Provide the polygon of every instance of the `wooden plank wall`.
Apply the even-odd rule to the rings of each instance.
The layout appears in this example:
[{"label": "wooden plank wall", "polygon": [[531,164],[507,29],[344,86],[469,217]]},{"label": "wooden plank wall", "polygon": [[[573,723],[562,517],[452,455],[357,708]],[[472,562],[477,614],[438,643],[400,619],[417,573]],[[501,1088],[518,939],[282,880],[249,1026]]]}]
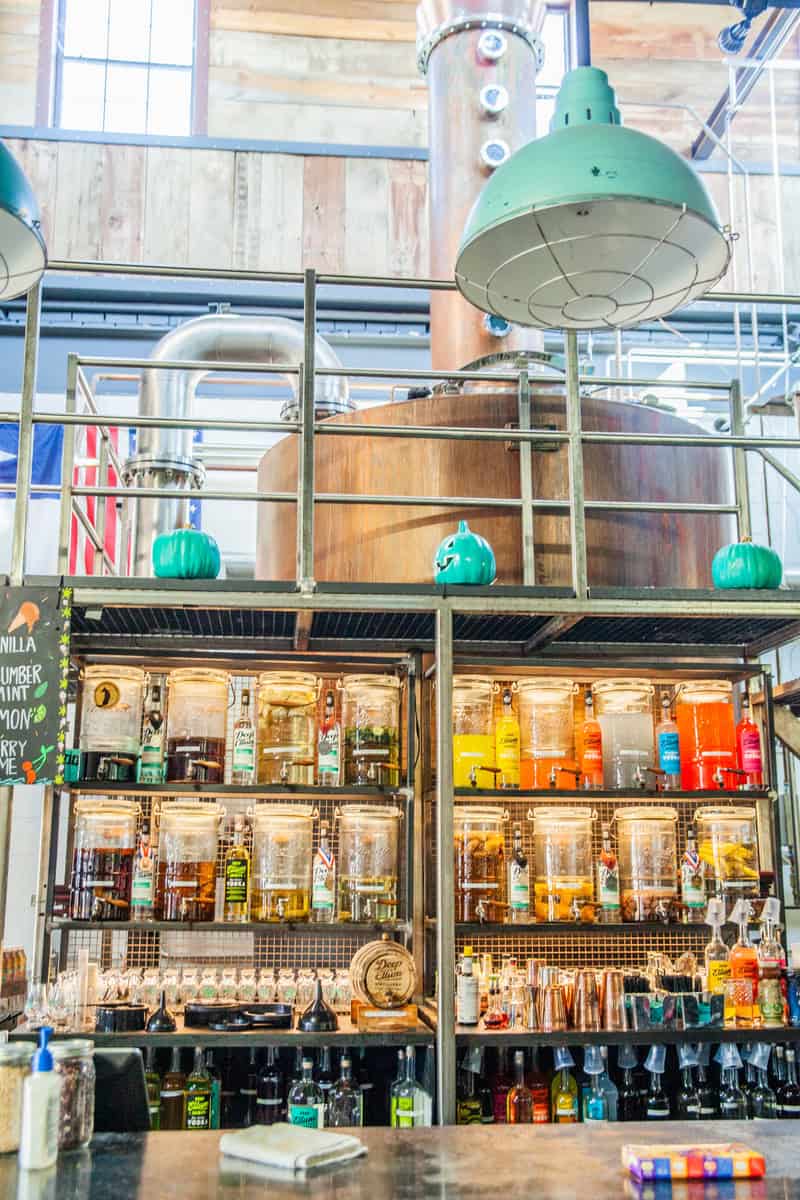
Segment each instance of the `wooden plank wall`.
[{"label": "wooden plank wall", "polygon": [[35,116],[40,11],[40,0],[0,0],[0,123],[13,124],[33,124]]}]

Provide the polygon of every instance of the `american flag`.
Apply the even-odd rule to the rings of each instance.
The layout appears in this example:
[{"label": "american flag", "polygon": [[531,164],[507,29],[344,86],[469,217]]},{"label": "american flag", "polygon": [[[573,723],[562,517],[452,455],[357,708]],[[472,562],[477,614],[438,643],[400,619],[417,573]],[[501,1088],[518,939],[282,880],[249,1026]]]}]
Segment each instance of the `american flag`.
[{"label": "american flag", "polygon": [[[75,450],[76,464],[73,473],[73,486],[92,487],[98,485],[98,467],[99,431],[96,426],[81,426],[77,429]],[[119,520],[115,497],[77,497],[75,503],[81,506],[91,525],[96,529],[99,506],[105,504],[105,521],[104,544],[106,552],[119,573],[123,574],[117,561]],[[70,532],[69,575],[87,575],[102,574],[101,570],[95,570],[95,547],[77,517],[73,512]],[[109,461],[106,486],[115,487],[120,485],[119,476]],[[115,449],[119,452],[119,428],[109,428],[110,440]]]}]

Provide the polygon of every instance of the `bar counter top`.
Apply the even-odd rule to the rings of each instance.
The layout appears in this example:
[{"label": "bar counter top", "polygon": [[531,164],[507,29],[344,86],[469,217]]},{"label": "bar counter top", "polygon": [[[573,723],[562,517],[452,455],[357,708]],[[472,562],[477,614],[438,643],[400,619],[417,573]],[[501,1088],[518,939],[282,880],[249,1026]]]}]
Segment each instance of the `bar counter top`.
[{"label": "bar counter top", "polygon": [[[0,1196],[5,1200],[258,1200],[309,1197],[319,1200],[523,1200],[625,1200],[781,1200],[800,1199],[800,1126],[786,1122],[670,1123],[664,1125],[642,1124],[546,1127],[468,1126],[404,1131],[374,1128],[357,1131],[368,1148],[367,1157],[304,1177],[288,1176],[237,1160],[219,1158],[219,1132],[197,1133],[106,1134],[97,1136],[89,1149],[62,1156],[51,1172],[20,1172],[14,1156],[0,1157]],[[721,1142],[739,1140],[766,1154],[767,1179],[734,1183],[722,1180],[712,1184],[638,1185],[621,1171],[619,1150],[624,1143],[676,1143]]]}]

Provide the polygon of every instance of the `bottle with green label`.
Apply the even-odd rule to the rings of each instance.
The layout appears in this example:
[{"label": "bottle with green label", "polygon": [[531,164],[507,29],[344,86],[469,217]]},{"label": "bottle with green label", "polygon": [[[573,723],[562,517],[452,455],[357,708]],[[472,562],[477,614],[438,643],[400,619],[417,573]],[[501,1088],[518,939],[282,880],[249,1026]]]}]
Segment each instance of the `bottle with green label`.
[{"label": "bottle with green label", "polygon": [[328,822],[323,820],[320,824],[319,846],[314,856],[312,872],[312,893],[311,918],[314,923],[332,923],[335,915],[335,874],[336,868],[334,856],[330,847]]},{"label": "bottle with green label", "polygon": [[523,851],[521,825],[515,824],[513,830],[513,847],[508,869],[509,875],[509,894],[510,922],[515,923],[524,923],[530,921],[530,899],[529,866],[528,860]]},{"label": "bottle with green label", "polygon": [[165,727],[160,685],[154,683],[151,688],[149,705],[143,723],[138,764],[138,778],[141,783],[157,784],[163,782],[165,771],[164,739]]},{"label": "bottle with green label", "polygon": [[250,712],[250,689],[242,689],[240,716],[233,729],[232,770],[232,783],[242,785],[250,785],[254,782],[256,736],[254,724]]},{"label": "bottle with green label", "polygon": [[244,818],[238,814],[235,818],[233,838],[225,858],[224,877],[224,894],[223,921],[231,923],[246,923],[249,918],[250,878],[250,854],[245,843]]},{"label": "bottle with green label", "polygon": [[320,1128],[324,1126],[325,1101],[322,1090],[312,1078],[313,1064],[312,1059],[302,1058],[302,1076],[291,1088],[288,1095],[288,1120],[289,1124],[313,1128]]},{"label": "bottle with green label", "polygon": [[416,1078],[415,1047],[407,1046],[405,1052],[405,1079],[392,1086],[391,1105],[393,1116],[393,1127],[400,1128],[430,1127],[432,1123],[432,1100],[430,1094],[418,1082]]},{"label": "bottle with green label", "polygon": [[193,1069],[186,1081],[185,1112],[186,1130],[209,1130],[211,1126],[211,1079],[205,1066],[203,1049],[196,1046]]}]

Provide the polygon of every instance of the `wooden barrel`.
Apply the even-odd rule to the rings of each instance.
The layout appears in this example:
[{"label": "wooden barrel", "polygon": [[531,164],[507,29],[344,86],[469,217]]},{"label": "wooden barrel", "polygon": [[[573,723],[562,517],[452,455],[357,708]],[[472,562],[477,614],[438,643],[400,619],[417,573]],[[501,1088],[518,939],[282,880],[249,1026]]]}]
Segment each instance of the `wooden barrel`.
[{"label": "wooden barrel", "polygon": [[383,934],[380,940],[372,941],[359,948],[351,962],[350,968],[351,982],[354,995],[364,1003],[379,1008],[389,1009],[402,1007],[412,998],[416,987],[416,972],[413,957],[401,944],[392,940],[388,934]]}]

